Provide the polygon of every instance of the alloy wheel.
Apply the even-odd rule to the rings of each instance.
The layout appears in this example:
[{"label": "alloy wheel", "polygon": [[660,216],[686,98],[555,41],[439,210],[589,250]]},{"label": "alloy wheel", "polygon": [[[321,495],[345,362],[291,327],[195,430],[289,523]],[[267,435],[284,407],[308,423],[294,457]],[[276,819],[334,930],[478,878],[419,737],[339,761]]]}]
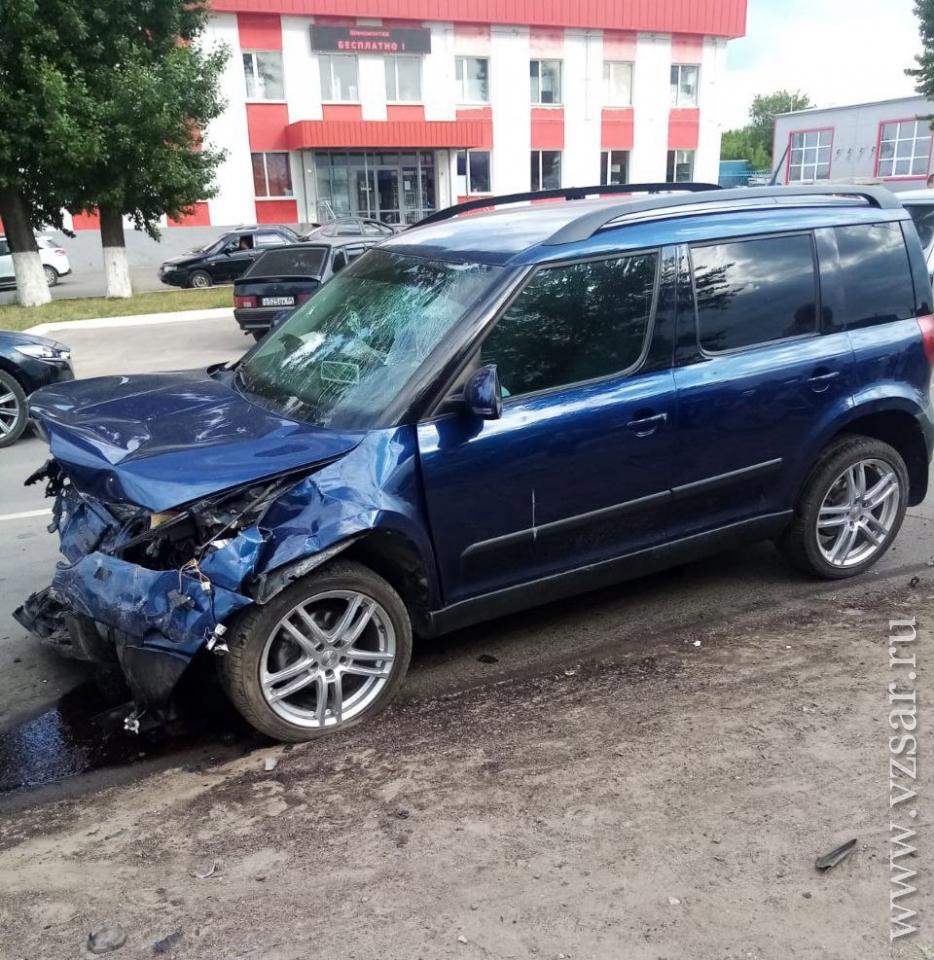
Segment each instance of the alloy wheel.
[{"label": "alloy wheel", "polygon": [[267,639],[260,661],[260,680],[263,698],[272,710],[289,723],[312,729],[337,728],[367,710],[380,695],[390,678],[396,653],[396,638],[389,615],[375,599],[355,591],[334,590],[321,593],[300,603],[281,619]]},{"label": "alloy wheel", "polygon": [[891,465],[881,460],[861,460],[850,466],[832,483],[820,507],[816,530],[818,545],[825,560],[835,567],[846,568],[862,564],[887,547],[897,520],[902,496],[902,490],[898,475]]},{"label": "alloy wheel", "polygon": [[21,408],[17,395],[0,380],[0,439],[13,433],[18,424],[21,414]]}]

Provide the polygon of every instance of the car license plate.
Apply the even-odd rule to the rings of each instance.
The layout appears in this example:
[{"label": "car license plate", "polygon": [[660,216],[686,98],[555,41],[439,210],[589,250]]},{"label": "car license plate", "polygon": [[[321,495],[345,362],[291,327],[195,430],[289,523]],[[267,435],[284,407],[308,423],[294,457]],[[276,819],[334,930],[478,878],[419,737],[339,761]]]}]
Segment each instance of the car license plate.
[{"label": "car license plate", "polygon": [[295,303],[295,296],[283,296],[281,297],[268,297],[262,298],[262,306],[293,306]]}]

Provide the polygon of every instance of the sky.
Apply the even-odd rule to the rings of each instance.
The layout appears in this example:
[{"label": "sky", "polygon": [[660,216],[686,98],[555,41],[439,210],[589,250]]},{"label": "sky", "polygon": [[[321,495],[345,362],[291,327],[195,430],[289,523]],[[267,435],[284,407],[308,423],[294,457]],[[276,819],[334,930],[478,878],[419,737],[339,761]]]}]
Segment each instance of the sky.
[{"label": "sky", "polygon": [[780,89],[797,89],[809,95],[814,106],[833,106],[913,95],[913,81],[903,73],[906,68],[914,66],[914,56],[921,50],[917,21],[913,12],[913,0],[749,0],[746,37],[728,42],[727,54],[726,89],[722,119],[725,130],[746,124],[753,95],[770,93]]}]

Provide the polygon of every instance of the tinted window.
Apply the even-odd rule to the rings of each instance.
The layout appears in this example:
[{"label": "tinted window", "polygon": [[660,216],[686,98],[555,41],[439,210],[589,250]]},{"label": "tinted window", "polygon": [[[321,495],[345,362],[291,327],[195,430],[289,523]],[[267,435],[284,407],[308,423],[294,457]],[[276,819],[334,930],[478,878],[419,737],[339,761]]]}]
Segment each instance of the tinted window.
[{"label": "tinted window", "polygon": [[328,248],[308,246],[270,250],[262,256],[244,273],[243,279],[274,276],[320,276],[323,270]]},{"label": "tinted window", "polygon": [[905,205],[912,217],[918,232],[922,247],[926,251],[934,238],[934,204]]},{"label": "tinted window", "polygon": [[483,364],[496,363],[504,391],[516,395],[584,381],[624,371],[636,363],[641,354],[649,322],[655,285],[657,254],[650,254],[543,269],[536,273],[485,340],[481,353]]},{"label": "tinted window", "polygon": [[392,233],[391,229],[380,224],[370,221],[364,221],[363,226],[364,235],[371,236],[386,236]]},{"label": "tinted window", "polygon": [[706,352],[719,352],[817,332],[817,284],[811,235],[798,235],[692,247],[700,345]]},{"label": "tinted window", "polygon": [[907,251],[899,223],[881,223],[836,228],[836,232],[846,312],[846,320],[848,328],[857,328],[883,322],[909,318],[915,315],[914,292]]},{"label": "tinted window", "polygon": [[8,243],[5,239],[0,239],[0,256],[5,256],[9,254],[10,250]]}]

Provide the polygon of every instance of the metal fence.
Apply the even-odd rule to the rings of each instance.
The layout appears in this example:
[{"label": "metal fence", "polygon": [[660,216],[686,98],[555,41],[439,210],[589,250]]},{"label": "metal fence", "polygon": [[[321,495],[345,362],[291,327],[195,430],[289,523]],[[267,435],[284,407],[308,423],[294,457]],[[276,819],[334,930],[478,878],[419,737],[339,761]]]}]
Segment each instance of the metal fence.
[{"label": "metal fence", "polygon": [[765,170],[747,170],[740,173],[721,173],[719,180],[720,187],[731,188],[753,186],[766,186],[771,183],[773,171],[768,169]]}]

